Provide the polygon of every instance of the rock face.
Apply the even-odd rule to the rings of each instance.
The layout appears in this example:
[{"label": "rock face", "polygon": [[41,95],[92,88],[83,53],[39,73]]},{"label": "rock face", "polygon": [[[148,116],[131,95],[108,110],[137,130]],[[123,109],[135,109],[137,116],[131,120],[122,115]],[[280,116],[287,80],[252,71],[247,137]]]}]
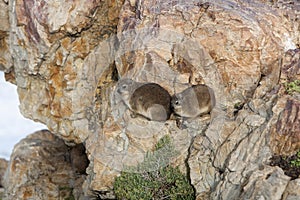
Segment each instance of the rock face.
[{"label": "rock face", "polygon": [[[243,1],[232,0],[222,1],[181,1],[127,0],[123,1],[77,0],[65,2],[46,2],[18,0],[11,0],[7,3],[1,2],[1,18],[5,23],[0,28],[1,44],[7,48],[1,48],[0,69],[6,71],[6,79],[17,85],[20,101],[20,109],[24,116],[41,122],[47,125],[51,131],[69,144],[84,143],[88,156],[87,177],[82,187],[85,195],[104,198],[112,198],[111,191],[114,179],[126,165],[134,165],[141,161],[147,151],[151,151],[158,140],[165,135],[170,135],[178,153],[173,165],[179,165],[182,171],[186,172],[195,188],[198,199],[287,199],[300,197],[296,191],[298,179],[291,181],[280,168],[268,166],[269,158],[274,154],[289,155],[299,150],[299,93],[287,94],[285,84],[300,79],[299,61],[300,31],[300,5],[298,1],[267,1],[263,0]],[[216,106],[209,117],[200,117],[193,120],[183,121],[185,129],[179,129],[174,116],[165,123],[148,121],[138,117],[134,119],[124,104],[116,98],[115,86],[119,78],[129,78],[139,82],[153,82],[161,85],[172,95],[180,92],[193,84],[205,84],[212,88],[216,97]],[[83,172],[74,161],[73,166],[79,172]],[[11,195],[18,190],[10,187]],[[74,153],[80,157],[80,149]]]},{"label": "rock face", "polygon": [[4,187],[3,186],[3,178],[8,165],[8,161],[4,159],[0,159],[0,188]]},{"label": "rock face", "polygon": [[0,28],[0,70],[3,71],[8,71],[12,66],[12,61],[11,56],[9,52],[9,35],[10,27],[8,15],[9,15],[7,2],[6,4],[5,1],[0,1],[0,9],[1,7],[0,16],[0,23],[1,21]]},{"label": "rock face", "polygon": [[[87,138],[89,131],[88,127],[89,120],[86,112],[91,109],[91,104],[97,84],[97,80],[93,77],[100,77],[101,73],[105,70],[105,67],[97,67],[99,61],[95,62],[95,58],[103,60],[97,50],[103,51],[103,47],[97,45],[117,31],[115,27],[117,23],[119,10],[122,5],[120,1],[80,0],[65,2],[47,2],[15,0],[9,2],[10,31],[9,46],[12,58],[16,59],[12,67],[5,66],[7,73],[7,79],[16,79],[11,81],[17,83],[19,96],[21,102],[20,109],[24,116],[41,122],[47,125],[52,132],[59,133],[65,140],[72,141],[79,143],[83,141]],[[95,74],[86,80],[87,74]],[[85,59],[88,57],[92,57],[86,63]],[[32,76],[37,77],[32,80]]]},{"label": "rock face", "polygon": [[[72,150],[59,138],[46,130],[33,133],[22,140],[16,145],[10,159],[4,182],[6,199],[61,199],[72,198],[74,199],[83,198],[83,193],[81,188],[85,175],[76,173],[76,170],[72,167],[72,163],[70,159],[70,154],[74,154]],[[80,158],[76,161],[79,162]]]}]

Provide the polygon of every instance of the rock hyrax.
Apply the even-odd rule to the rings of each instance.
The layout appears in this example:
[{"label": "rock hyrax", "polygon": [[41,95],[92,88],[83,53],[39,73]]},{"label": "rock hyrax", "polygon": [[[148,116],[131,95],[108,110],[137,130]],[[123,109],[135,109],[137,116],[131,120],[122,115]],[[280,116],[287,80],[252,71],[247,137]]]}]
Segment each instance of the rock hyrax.
[{"label": "rock hyrax", "polygon": [[124,79],[118,82],[117,88],[117,92],[121,97],[123,101],[131,111],[132,111],[136,114],[140,115],[152,121],[165,121],[170,118],[171,108],[171,97],[169,93],[163,88],[159,85],[155,83],[142,83],[136,82],[130,79]]},{"label": "rock hyrax", "polygon": [[180,93],[174,95],[172,98],[171,105],[172,103],[172,108],[175,114],[186,118],[195,118],[195,117],[209,113],[215,105],[215,97],[213,92],[212,89],[205,85],[201,84],[197,85],[194,85],[186,89]]}]

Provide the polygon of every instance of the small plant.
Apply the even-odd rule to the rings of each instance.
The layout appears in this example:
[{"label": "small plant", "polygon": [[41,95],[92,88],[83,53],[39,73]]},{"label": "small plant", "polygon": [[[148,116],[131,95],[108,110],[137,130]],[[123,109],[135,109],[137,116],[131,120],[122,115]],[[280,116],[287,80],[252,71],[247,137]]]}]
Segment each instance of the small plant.
[{"label": "small plant", "polygon": [[277,166],[281,168],[287,176],[291,177],[291,180],[298,179],[300,174],[300,150],[297,150],[299,151],[295,154],[290,156],[282,155],[273,155],[270,159],[270,165],[273,166]]},{"label": "small plant", "polygon": [[155,147],[155,153],[147,153],[142,163],[135,167],[130,167],[127,171],[123,171],[119,177],[117,177],[114,183],[114,191],[117,198],[118,199],[138,200],[142,199],[147,200],[155,199],[186,200],[190,200],[195,199],[194,191],[187,178],[180,171],[177,166],[176,168],[169,165],[170,159],[177,154],[176,153],[172,144],[169,136],[166,136],[159,140]]},{"label": "small plant", "polygon": [[60,193],[61,194],[59,195],[64,197],[64,200],[75,200],[75,198],[72,193],[73,192],[73,188],[72,188],[68,186],[59,186],[59,188],[58,188]]},{"label": "small plant", "polygon": [[299,150],[296,155],[296,158],[295,159],[290,161],[290,163],[292,167],[300,167],[300,150]]},{"label": "small plant", "polygon": [[294,93],[295,92],[296,92],[300,93],[300,80],[296,80],[288,83],[285,83],[285,88],[288,94],[290,94],[290,95]]}]

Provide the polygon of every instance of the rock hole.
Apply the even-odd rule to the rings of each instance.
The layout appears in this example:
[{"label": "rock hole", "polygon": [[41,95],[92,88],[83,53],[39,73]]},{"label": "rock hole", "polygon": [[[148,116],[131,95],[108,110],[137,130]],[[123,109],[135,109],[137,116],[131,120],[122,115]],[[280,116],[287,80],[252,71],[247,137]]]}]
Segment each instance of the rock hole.
[{"label": "rock hole", "polygon": [[221,176],[225,171],[226,170],[222,168],[218,168],[218,171]]},{"label": "rock hole", "polygon": [[235,104],[234,107],[234,115],[237,115],[239,111],[243,109],[245,103],[243,102],[239,102]]},{"label": "rock hole", "polygon": [[266,179],[265,177],[266,181],[271,175],[272,174],[267,174]]},{"label": "rock hole", "polygon": [[257,87],[261,85],[263,80],[265,79],[266,75],[265,74],[261,74],[261,76],[257,84]]},{"label": "rock hole", "polygon": [[119,73],[115,64],[115,61],[112,66],[111,80],[115,81],[116,83],[119,79]]},{"label": "rock hole", "polygon": [[70,149],[70,157],[71,165],[75,173],[82,174],[86,174],[86,168],[88,167],[89,163],[88,156],[87,158],[85,146],[81,143],[76,145]]}]

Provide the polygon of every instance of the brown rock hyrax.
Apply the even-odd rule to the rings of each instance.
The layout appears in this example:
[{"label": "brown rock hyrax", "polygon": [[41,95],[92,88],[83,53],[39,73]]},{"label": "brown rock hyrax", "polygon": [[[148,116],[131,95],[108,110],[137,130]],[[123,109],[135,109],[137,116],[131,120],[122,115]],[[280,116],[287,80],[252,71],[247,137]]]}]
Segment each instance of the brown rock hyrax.
[{"label": "brown rock hyrax", "polygon": [[213,92],[212,89],[205,85],[201,84],[197,85],[194,85],[186,89],[180,93],[174,95],[171,102],[174,113],[179,116],[186,118],[193,118],[209,113],[215,105],[215,97]]},{"label": "brown rock hyrax", "polygon": [[120,80],[117,86],[117,92],[121,97],[123,101],[131,111],[135,114],[141,115],[149,120],[154,121],[165,121],[170,118],[171,108],[171,97],[169,93],[164,88],[159,85],[155,83],[142,83],[136,82],[130,79],[124,79]]}]

